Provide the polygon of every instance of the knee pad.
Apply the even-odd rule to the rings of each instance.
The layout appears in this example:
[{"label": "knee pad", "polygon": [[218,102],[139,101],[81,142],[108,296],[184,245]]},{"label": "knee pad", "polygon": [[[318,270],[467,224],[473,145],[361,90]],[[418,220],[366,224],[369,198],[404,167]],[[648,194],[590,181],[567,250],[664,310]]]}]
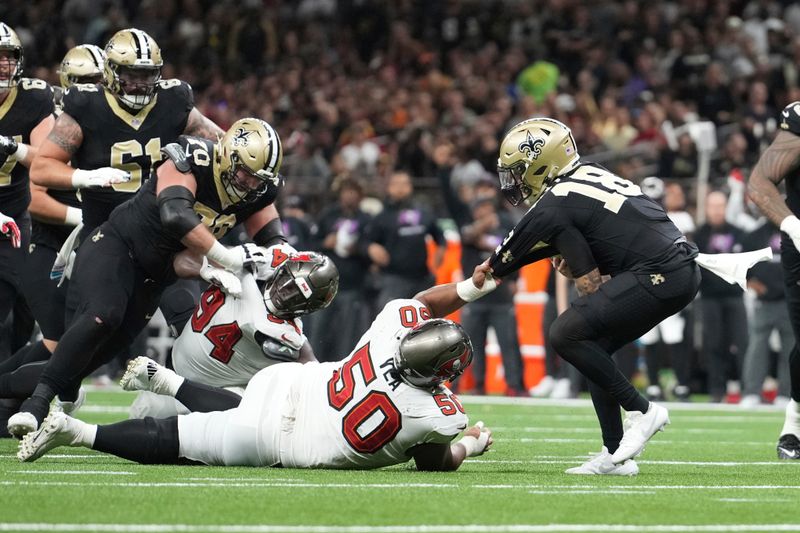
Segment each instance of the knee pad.
[{"label": "knee pad", "polygon": [[194,283],[193,285],[180,284],[179,286],[172,286],[165,290],[159,305],[166,322],[170,327],[174,336],[178,336],[194,311],[199,297],[199,290]]}]

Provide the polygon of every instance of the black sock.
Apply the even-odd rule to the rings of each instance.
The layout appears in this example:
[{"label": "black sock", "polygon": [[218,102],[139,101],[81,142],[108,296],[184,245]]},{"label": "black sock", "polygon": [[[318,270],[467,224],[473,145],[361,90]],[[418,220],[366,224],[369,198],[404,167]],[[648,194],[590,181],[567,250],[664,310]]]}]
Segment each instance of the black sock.
[{"label": "black sock", "polygon": [[38,383],[46,363],[45,361],[41,361],[24,364],[12,372],[0,375],[0,397],[5,398],[14,398],[22,400],[32,395]]},{"label": "black sock", "polygon": [[602,432],[603,443],[610,453],[614,453],[617,449],[623,435],[623,429],[622,420],[619,403],[609,394],[590,380],[588,384],[592,400]]},{"label": "black sock", "polygon": [[800,352],[796,344],[790,354],[789,361],[791,390],[790,395],[794,401],[800,403]]},{"label": "black sock", "polygon": [[227,390],[198,383],[185,379],[175,395],[176,399],[193,412],[204,412],[223,411],[237,407],[241,401],[241,396]]},{"label": "black sock", "polygon": [[179,452],[178,427],[177,417],[172,417],[165,419],[157,419],[150,417],[142,419],[132,419],[109,425],[98,426],[93,449],[144,464],[176,464],[180,463]]},{"label": "black sock", "polygon": [[49,412],[50,403],[56,395],[56,392],[48,385],[44,383],[38,383],[30,397],[24,401],[20,408],[20,412],[27,412],[33,414],[40,425]]}]

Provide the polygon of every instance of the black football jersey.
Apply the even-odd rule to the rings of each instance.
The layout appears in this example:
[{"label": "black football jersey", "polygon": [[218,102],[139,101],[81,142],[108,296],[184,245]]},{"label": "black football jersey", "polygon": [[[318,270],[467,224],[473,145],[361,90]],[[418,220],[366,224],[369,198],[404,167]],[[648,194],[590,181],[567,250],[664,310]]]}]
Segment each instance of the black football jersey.
[{"label": "black football jersey", "polygon": [[179,135],[185,130],[189,115],[194,105],[191,87],[179,79],[161,80],[156,95],[151,102],[137,113],[132,114],[122,107],[114,96],[100,85],[81,84],[70,87],[63,95],[63,112],[68,114],[80,125],[83,135],[83,142],[72,158],[72,167],[88,170],[109,166],[129,171],[132,178],[130,182],[113,185],[112,188],[95,188],[82,190],[84,224],[87,232],[104,222],[114,208],[130,198],[152,174],[155,164],[161,160],[161,149],[168,144],[176,141]]},{"label": "black football jersey", "polygon": [[525,265],[544,258],[560,255],[566,260],[576,278],[584,275],[596,268],[602,273],[613,276],[625,271],[651,272],[668,270],[696,256],[696,247],[688,255],[676,246],[676,242],[684,241],[683,236],[659,204],[643,194],[638,186],[596,165],[584,164],[560,179],[544,193],[508,235],[490,258],[490,265],[497,276],[502,277]]},{"label": "black football jersey", "polygon": [[[24,78],[13,88],[0,106],[0,135],[12,137],[19,143],[30,144],[30,133],[39,123],[54,111],[52,87],[42,80]],[[29,179],[28,169],[17,162],[16,158],[12,157],[0,161],[0,212],[13,218],[21,214],[27,209],[30,202]]]},{"label": "black football jersey", "polygon": [[[783,109],[780,118],[780,128],[796,135],[800,135],[800,100],[790,104]],[[794,214],[800,216],[800,171],[796,171],[785,179],[787,196],[787,205]]]},{"label": "black football jersey", "polygon": [[[148,180],[133,198],[116,209],[110,217],[110,223],[132,250],[134,257],[154,279],[164,280],[173,276],[172,261],[175,254],[186,247],[180,242],[182,235],[170,233],[161,225],[160,212],[156,198],[157,177],[154,171],[152,179]],[[270,188],[271,192],[260,197],[252,203],[234,203],[226,192],[222,184],[213,174],[214,141],[181,135],[177,142],[185,155],[197,184],[194,207],[199,222],[203,223],[218,240],[231,229],[253,214],[274,202],[278,190]]]}]

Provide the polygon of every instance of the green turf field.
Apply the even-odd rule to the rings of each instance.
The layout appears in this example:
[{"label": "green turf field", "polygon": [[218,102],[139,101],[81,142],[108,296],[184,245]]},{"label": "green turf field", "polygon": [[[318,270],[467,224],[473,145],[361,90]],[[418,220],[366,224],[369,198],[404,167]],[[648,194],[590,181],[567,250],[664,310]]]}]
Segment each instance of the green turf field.
[{"label": "green turf field", "polygon": [[[472,422],[481,419],[494,429],[495,443],[492,452],[468,462],[455,474],[418,473],[408,465],[372,472],[305,471],[277,469],[142,466],[84,449],[61,448],[32,464],[19,464],[14,456],[17,441],[0,440],[0,531],[250,532],[309,531],[322,533],[367,531],[392,532],[730,531],[800,531],[796,505],[800,496],[800,463],[777,462],[774,449],[782,418],[782,411],[715,409],[697,403],[689,409],[671,408],[672,425],[653,439],[641,459],[638,478],[567,476],[562,470],[580,463],[587,453],[599,449],[599,430],[587,401],[567,405],[528,400],[511,403],[503,399],[463,398]],[[93,422],[110,422],[124,418],[131,394],[113,392],[90,392],[82,417]]]}]

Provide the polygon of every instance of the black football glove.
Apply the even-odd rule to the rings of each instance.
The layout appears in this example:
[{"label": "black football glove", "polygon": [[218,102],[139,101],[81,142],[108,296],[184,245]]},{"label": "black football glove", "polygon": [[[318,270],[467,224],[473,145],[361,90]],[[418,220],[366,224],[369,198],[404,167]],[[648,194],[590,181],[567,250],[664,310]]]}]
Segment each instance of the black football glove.
[{"label": "black football glove", "polygon": [[6,158],[12,155],[17,152],[18,147],[18,143],[11,137],[4,136],[0,135],[0,155]]}]

